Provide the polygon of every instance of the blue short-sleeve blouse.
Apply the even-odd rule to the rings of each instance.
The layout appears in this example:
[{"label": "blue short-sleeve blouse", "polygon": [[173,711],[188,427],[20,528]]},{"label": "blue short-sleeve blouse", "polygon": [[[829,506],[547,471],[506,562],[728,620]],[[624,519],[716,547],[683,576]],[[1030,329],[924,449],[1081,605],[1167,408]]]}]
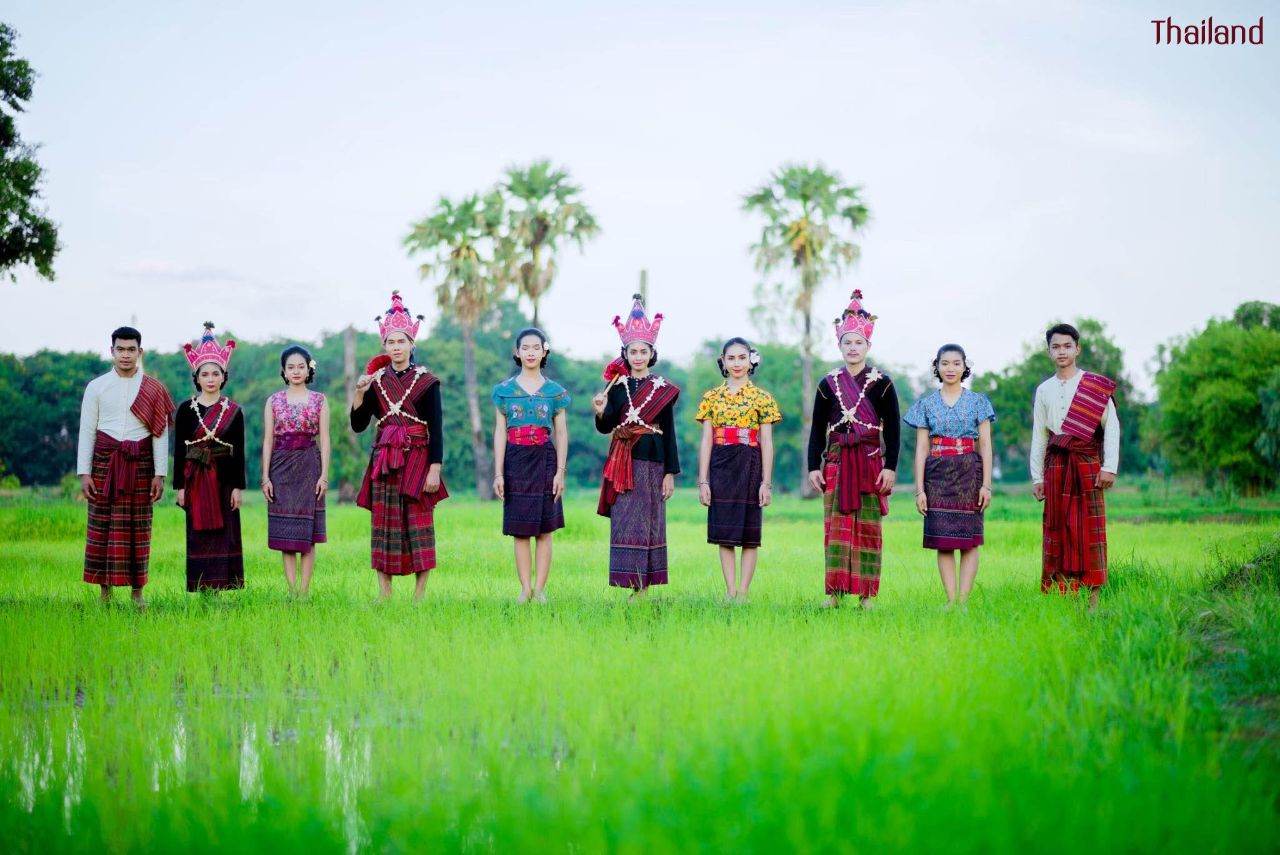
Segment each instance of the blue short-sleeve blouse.
[{"label": "blue short-sleeve blouse", "polygon": [[572,397],[564,387],[552,380],[546,378],[541,388],[532,396],[521,387],[514,376],[493,387],[491,399],[496,409],[504,414],[509,428],[532,425],[551,428],[555,415],[569,406]]},{"label": "blue short-sleeve blouse", "polygon": [[935,391],[916,400],[904,417],[904,422],[914,428],[927,428],[931,436],[978,439],[978,427],[982,421],[996,421],[993,405],[985,395],[964,389],[954,406],[946,406],[939,391]]}]

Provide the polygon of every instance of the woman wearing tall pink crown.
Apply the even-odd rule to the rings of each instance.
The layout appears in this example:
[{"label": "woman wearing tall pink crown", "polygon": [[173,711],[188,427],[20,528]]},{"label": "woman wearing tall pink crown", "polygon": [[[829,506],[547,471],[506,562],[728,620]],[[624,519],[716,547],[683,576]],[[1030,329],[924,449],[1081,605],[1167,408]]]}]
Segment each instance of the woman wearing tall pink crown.
[{"label": "woman wearing tall pink crown", "polygon": [[657,361],[656,339],[664,316],[659,314],[648,320],[640,294],[636,294],[626,323],[618,316],[612,321],[622,341],[621,357],[605,367],[605,378],[610,384],[591,400],[598,430],[611,436],[597,513],[610,518],[609,585],[632,589],[632,599],[643,598],[650,587],[668,583],[665,504],[674,492],[674,479],[680,470],[673,415],[680,389],[665,378],[650,371]]},{"label": "woman wearing tall pink crown", "polygon": [[236,345],[234,339],[220,345],[213,333],[213,324],[206,321],[200,343],[183,345],[196,394],[179,404],[175,418],[175,459],[172,484],[177,493],[176,502],[186,511],[187,591],[234,589],[245,587],[239,510],[245,482],[245,450],[244,417],[240,406],[223,392],[229,379],[229,363]]}]

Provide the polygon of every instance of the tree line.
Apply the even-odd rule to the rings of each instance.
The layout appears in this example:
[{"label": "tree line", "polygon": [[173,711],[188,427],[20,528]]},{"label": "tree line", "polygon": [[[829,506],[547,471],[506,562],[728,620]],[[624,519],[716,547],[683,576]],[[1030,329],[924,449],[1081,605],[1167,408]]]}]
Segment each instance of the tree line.
[{"label": "tree line", "polygon": [[[1206,483],[1251,492],[1275,487],[1280,466],[1280,306],[1247,302],[1231,318],[1217,319],[1160,349],[1155,379],[1158,398],[1148,403],[1135,394],[1122,353],[1099,320],[1078,317],[1085,350],[1082,365],[1119,379],[1116,401],[1123,426],[1122,474],[1147,473],[1196,476]],[[0,473],[10,486],[57,484],[74,470],[81,396],[86,382],[110,368],[106,358],[89,353],[44,351],[25,357],[0,355],[0,463]],[[375,334],[348,328],[306,344],[317,362],[315,388],[330,396],[334,445],[331,480],[340,498],[352,499],[368,458],[371,434],[352,434],[347,423],[348,394],[359,369],[381,346]],[[1040,338],[1027,340],[1022,357],[1003,369],[973,375],[972,388],[990,396],[998,416],[992,433],[999,481],[1010,484],[1026,480],[1034,387],[1054,371]],[[420,359],[441,377],[445,394],[446,476],[454,490],[474,491],[470,482],[481,466],[470,441],[472,413],[464,401],[464,347],[459,319],[447,311],[417,348]],[[775,429],[779,491],[794,491],[805,462],[809,400],[796,380],[805,359],[798,345],[760,343],[762,361],[755,380],[778,398],[785,418]],[[598,487],[608,439],[595,431],[587,400],[603,386],[600,370],[607,357],[578,359],[554,352],[545,371],[573,394],[567,482],[579,490]],[[226,391],[245,407],[250,484],[259,481],[263,407],[268,396],[280,388],[279,353],[292,341],[239,342]],[[513,335],[531,320],[514,300],[503,299],[489,309],[472,328],[473,371],[485,390],[479,410],[487,447],[493,424],[487,389],[513,373],[510,357]],[[685,390],[676,415],[684,486],[695,483],[699,427],[692,417],[698,394],[722,381],[715,362],[721,342],[707,341],[687,365],[663,360],[658,369]],[[177,400],[195,393],[183,354],[148,352],[144,369],[164,382]],[[904,408],[918,395],[934,387],[933,378],[881,363],[897,384]],[[910,431],[903,431],[900,472],[910,474],[915,445]]]}]

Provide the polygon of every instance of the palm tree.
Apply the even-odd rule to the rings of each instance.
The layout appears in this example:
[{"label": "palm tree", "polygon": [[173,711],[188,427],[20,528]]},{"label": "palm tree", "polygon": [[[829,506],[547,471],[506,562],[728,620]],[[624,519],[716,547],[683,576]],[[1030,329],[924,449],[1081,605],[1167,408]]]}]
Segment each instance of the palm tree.
[{"label": "palm tree", "polygon": [[[861,186],[845,185],[840,176],[819,164],[812,166],[790,163],[773,172],[768,182],[744,197],[743,210],[762,215],[765,221],[758,242],[750,246],[757,268],[764,277],[787,267],[792,273],[780,287],[788,309],[794,312],[801,328],[802,391],[803,397],[802,442],[806,441],[812,424],[809,403],[814,395],[813,360],[813,299],[825,280],[839,275],[858,258],[860,250],[853,238],[868,221],[869,211],[861,199]],[[801,472],[801,494],[813,496],[805,471]],[[808,467],[801,453],[802,471]]]},{"label": "palm tree", "polygon": [[506,168],[504,179],[499,184],[508,208],[508,231],[512,256],[510,269],[519,294],[529,298],[533,309],[532,325],[539,326],[539,301],[551,287],[557,270],[555,259],[557,253],[566,242],[574,242],[581,251],[586,242],[600,231],[593,213],[579,200],[582,188],[572,183],[566,170],[552,167],[550,161],[543,159],[522,168],[514,166]]},{"label": "palm tree", "polygon": [[499,192],[493,191],[482,197],[474,193],[457,202],[441,196],[433,213],[412,225],[404,243],[410,256],[425,254],[430,258],[418,267],[423,280],[436,278],[435,291],[440,309],[453,312],[462,331],[464,386],[470,420],[477,492],[482,499],[492,499],[493,462],[483,428],[479,399],[475,352],[475,331],[480,321],[492,308],[505,286],[507,278],[501,269],[506,253],[501,250],[501,230],[504,216],[503,201]]}]

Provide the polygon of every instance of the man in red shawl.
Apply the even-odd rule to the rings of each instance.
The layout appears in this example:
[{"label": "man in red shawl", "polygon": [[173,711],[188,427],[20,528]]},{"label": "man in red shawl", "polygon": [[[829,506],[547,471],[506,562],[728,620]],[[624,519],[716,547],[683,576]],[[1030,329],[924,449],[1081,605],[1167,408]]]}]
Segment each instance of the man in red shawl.
[{"label": "man in red shawl", "polygon": [[125,326],[111,333],[113,370],[90,381],[83,395],[76,469],[89,510],[84,565],[84,582],[100,586],[102,602],[109,601],[114,586],[130,586],[135,604],[144,606],[143,591],[148,575],[153,505],[162,496],[168,457],[168,432],[176,405],[162,382],[142,372],[142,337],[138,330]]},{"label": "man in red shawl", "polygon": [[415,575],[415,601],[423,596],[429,572],[436,567],[434,506],[449,495],[441,477],[443,454],[443,425],[440,380],[416,361],[414,344],[422,316],[411,316],[398,291],[392,291],[391,308],[377,319],[385,353],[373,359],[357,381],[350,419],[353,430],[363,432],[373,421],[376,431],[373,450],[356,503],[371,511],[371,564],[377,575],[382,598],[390,598],[392,576]]},{"label": "man in red shawl", "polygon": [[1081,351],[1078,329],[1066,323],[1055,325],[1046,332],[1046,344],[1057,371],[1037,388],[1034,401],[1030,470],[1035,497],[1044,502],[1042,590],[1076,591],[1082,586],[1088,588],[1090,609],[1097,608],[1099,589],[1107,580],[1107,547],[1104,491],[1115,484],[1119,456],[1120,426],[1113,398],[1117,381],[1079,368],[1076,363]]}]

